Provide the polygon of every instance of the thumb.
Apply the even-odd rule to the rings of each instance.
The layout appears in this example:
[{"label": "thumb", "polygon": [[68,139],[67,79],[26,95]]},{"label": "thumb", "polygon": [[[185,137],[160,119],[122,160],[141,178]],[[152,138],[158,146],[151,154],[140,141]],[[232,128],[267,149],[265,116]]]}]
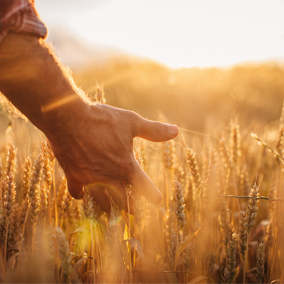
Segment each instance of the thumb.
[{"label": "thumb", "polygon": [[76,182],[72,182],[68,181],[68,180],[67,178],[68,190],[69,192],[72,197],[76,199],[82,199],[83,197],[83,192],[82,187],[83,189],[83,184],[81,183]]},{"label": "thumb", "polygon": [[179,131],[179,130],[178,126],[164,123],[156,121],[151,121],[140,117],[137,122],[135,126],[134,133],[134,137],[139,137],[155,142],[161,142],[169,140],[174,138],[178,135]]}]

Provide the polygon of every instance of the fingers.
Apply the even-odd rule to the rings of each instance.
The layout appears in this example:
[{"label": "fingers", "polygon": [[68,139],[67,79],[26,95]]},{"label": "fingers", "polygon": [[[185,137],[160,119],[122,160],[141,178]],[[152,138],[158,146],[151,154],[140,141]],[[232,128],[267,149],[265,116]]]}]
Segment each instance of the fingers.
[{"label": "fingers", "polygon": [[[87,186],[89,191],[92,196],[94,201],[98,204],[103,211],[109,214],[110,212],[111,207],[109,195],[113,200],[114,202],[118,207],[119,208],[128,212],[127,199],[126,193],[124,188],[122,184],[119,182],[112,182],[112,184],[108,183],[109,184],[103,183],[96,183],[90,184]],[[130,197],[129,202],[130,208],[130,212],[132,215],[133,211],[133,203]]]},{"label": "fingers", "polygon": [[172,139],[177,136],[179,132],[179,128],[177,126],[164,123],[155,121],[151,121],[143,118],[138,115],[136,116],[133,132],[133,136],[135,137],[139,137],[155,142],[161,142],[166,141]]},{"label": "fingers", "polygon": [[78,182],[72,182],[68,181],[68,178],[67,180],[68,186],[68,190],[71,196],[76,199],[82,199],[83,195],[83,184]]},{"label": "fingers", "polygon": [[[128,211],[127,197],[125,189],[121,181],[113,181],[112,185],[107,187],[107,190],[109,194],[112,198],[114,202],[119,208],[125,210],[127,213]],[[133,203],[131,198],[129,198],[129,202],[130,212],[132,215],[133,211]]]},{"label": "fingers", "polygon": [[96,202],[100,207],[100,209],[109,214],[110,212],[111,207],[107,190],[104,188],[95,184],[92,184],[87,186],[88,190],[92,197],[94,202]]},{"label": "fingers", "polygon": [[159,191],[151,180],[145,172],[139,165],[138,162],[137,164],[134,175],[128,180],[131,184],[139,194],[145,197],[149,202],[154,204],[157,205],[161,204],[162,200],[162,195],[160,191]]},{"label": "fingers", "polygon": [[[120,181],[116,181],[112,181],[107,183],[97,182],[87,185],[88,189],[89,189],[94,201],[98,204],[103,211],[109,214],[111,208],[109,196],[111,196],[114,202],[119,208],[128,212],[128,208],[126,192],[124,187]],[[72,197],[76,199],[82,199],[84,194],[83,189],[83,184],[79,182],[70,181],[67,179],[68,186],[68,190]],[[129,198],[129,205],[131,215],[133,212],[133,202],[131,198]]]}]

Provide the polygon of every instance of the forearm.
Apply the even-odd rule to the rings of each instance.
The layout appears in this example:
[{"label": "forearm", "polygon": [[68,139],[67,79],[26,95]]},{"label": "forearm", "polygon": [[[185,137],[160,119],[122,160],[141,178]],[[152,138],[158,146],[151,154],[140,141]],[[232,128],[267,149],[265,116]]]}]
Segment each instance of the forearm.
[{"label": "forearm", "polygon": [[24,114],[40,129],[45,133],[50,141],[55,156],[63,169],[68,182],[68,190],[74,198],[81,198],[83,193],[82,189],[83,185],[90,185],[95,188],[93,192],[93,199],[108,213],[110,209],[109,196],[113,198],[114,202],[121,208],[127,210],[127,196],[122,182],[126,181],[134,187],[137,192],[147,198],[152,203],[159,204],[163,196],[139,165],[133,154],[133,137],[140,137],[153,141],[160,142],[174,138],[178,133],[178,127],[147,120],[133,112],[116,108],[103,104],[88,104],[84,102],[75,86],[48,49],[35,38],[31,36],[16,34],[9,34],[0,45],[0,91]]},{"label": "forearm", "polygon": [[0,45],[0,91],[35,125],[50,137],[54,131],[58,132],[57,127],[64,127],[65,122],[67,123],[70,116],[76,117],[86,105],[80,96],[78,90],[69,76],[60,65],[48,47],[33,36],[23,34],[9,33]]}]

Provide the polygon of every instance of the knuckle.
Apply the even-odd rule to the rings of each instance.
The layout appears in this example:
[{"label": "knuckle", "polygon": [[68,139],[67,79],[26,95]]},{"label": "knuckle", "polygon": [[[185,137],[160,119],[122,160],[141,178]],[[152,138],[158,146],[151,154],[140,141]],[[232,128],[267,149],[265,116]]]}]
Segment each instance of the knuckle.
[{"label": "knuckle", "polygon": [[133,119],[135,120],[139,119],[140,116],[135,112],[131,110],[127,110],[128,115]]},{"label": "knuckle", "polygon": [[128,114],[129,120],[131,123],[132,132],[135,137],[137,133],[138,131],[139,133],[139,129],[141,126],[141,118],[138,114],[133,111],[128,111]]},{"label": "knuckle", "polygon": [[160,124],[159,122],[153,122],[153,129],[154,135],[158,135],[160,131],[160,127],[161,129]]}]

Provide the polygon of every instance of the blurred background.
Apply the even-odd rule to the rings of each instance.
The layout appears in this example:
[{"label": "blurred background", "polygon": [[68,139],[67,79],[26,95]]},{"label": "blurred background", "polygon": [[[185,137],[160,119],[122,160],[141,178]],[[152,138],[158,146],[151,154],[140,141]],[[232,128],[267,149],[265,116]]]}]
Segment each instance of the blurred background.
[{"label": "blurred background", "polygon": [[72,70],[76,82],[90,95],[95,92],[97,82],[104,85],[107,102],[112,105],[133,110],[150,119],[157,119],[162,113],[171,122],[188,129],[207,133],[213,127],[227,125],[231,119],[237,118],[242,126],[255,125],[255,122],[273,125],[273,121],[279,118],[283,101],[284,87],[284,16],[284,1],[221,1],[157,0],[153,1],[109,0],[48,0],[35,0],[36,8],[49,30],[47,41],[51,42],[60,59]]}]

